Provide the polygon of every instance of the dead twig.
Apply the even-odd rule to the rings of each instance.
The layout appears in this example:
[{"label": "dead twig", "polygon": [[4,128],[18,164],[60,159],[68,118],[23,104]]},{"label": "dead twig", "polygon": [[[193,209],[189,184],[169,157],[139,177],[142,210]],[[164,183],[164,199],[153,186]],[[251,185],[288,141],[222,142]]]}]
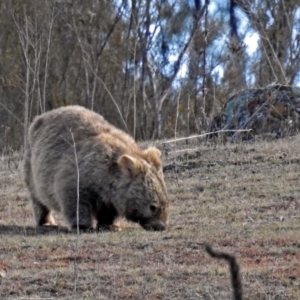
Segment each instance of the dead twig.
[{"label": "dead twig", "polygon": [[233,291],[233,299],[236,300],[242,300],[243,298],[241,277],[240,274],[240,268],[235,256],[224,252],[220,252],[214,251],[210,245],[206,245],[205,248],[207,252],[211,257],[216,258],[227,260],[230,266],[231,280]]},{"label": "dead twig", "polygon": [[77,175],[77,200],[76,219],[77,225],[75,250],[74,263],[74,295],[76,300],[77,298],[77,290],[78,276],[78,272],[77,259],[79,247],[79,232],[80,234],[79,227],[79,189],[80,177],[78,160],[76,147],[75,138],[70,128],[70,133],[72,138],[74,153],[75,162]]},{"label": "dead twig", "polygon": [[204,137],[213,134],[227,132],[249,132],[252,130],[250,129],[244,129],[242,130],[222,130],[211,132],[206,133],[198,135],[195,135],[187,137],[173,139],[165,141],[159,141],[156,143],[168,144],[166,143],[171,143],[175,142],[182,141],[195,138]]}]

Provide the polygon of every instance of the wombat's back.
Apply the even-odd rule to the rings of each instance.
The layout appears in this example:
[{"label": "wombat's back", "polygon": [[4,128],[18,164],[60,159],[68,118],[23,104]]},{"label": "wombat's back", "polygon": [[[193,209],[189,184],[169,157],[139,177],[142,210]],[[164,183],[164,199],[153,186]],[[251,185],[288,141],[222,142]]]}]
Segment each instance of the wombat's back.
[{"label": "wombat's back", "polygon": [[99,134],[99,133],[109,129],[110,125],[105,121],[103,117],[91,111],[79,106],[68,106],[52,110],[35,118],[29,129],[28,140],[29,146],[33,146],[37,142],[41,140],[45,141],[50,140],[53,142],[59,137],[63,137],[65,140],[69,141],[73,140],[72,135],[77,140],[91,137]]},{"label": "wombat's back", "polygon": [[28,137],[27,149],[25,149],[25,178],[30,178],[33,173],[36,178],[32,181],[37,182],[47,181],[40,177],[44,176],[52,179],[62,163],[66,163],[66,160],[74,159],[74,147],[76,144],[76,151],[79,159],[84,159],[88,154],[97,152],[96,156],[100,156],[106,152],[105,148],[110,147],[117,153],[134,153],[139,156],[144,154],[141,149],[129,135],[123,132],[107,122],[102,116],[81,106],[66,106],[45,113],[36,117],[29,128]]},{"label": "wombat's back", "polygon": [[36,117],[29,129],[28,142],[29,147],[36,147],[38,143],[40,148],[53,148],[62,150],[75,142],[78,143],[84,143],[84,141],[100,135],[107,134],[125,145],[131,147],[133,151],[140,152],[140,148],[131,137],[110,124],[100,115],[81,106],[66,106],[51,111]]}]

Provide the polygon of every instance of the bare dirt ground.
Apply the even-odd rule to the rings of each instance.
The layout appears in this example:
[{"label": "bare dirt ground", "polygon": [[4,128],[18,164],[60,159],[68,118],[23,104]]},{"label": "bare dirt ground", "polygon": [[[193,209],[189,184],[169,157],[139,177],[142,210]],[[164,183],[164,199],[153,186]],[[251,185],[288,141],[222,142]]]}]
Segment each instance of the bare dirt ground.
[{"label": "bare dirt ground", "polygon": [[[221,145],[214,143],[194,142],[189,145],[170,144],[170,150],[164,161],[165,176],[168,186],[171,202],[171,217],[169,229],[164,232],[147,232],[137,225],[125,222],[123,232],[82,233],[78,236],[67,232],[61,219],[59,228],[35,228],[30,204],[27,199],[20,171],[20,162],[17,156],[9,159],[3,156],[0,160],[0,299],[201,299],[232,299],[228,263],[214,259],[205,252],[204,245],[208,242],[216,250],[235,254],[242,272],[244,299],[300,299],[300,187],[299,183],[300,165],[300,137],[269,142],[242,143]],[[178,151],[186,148],[197,148],[197,151]]]}]

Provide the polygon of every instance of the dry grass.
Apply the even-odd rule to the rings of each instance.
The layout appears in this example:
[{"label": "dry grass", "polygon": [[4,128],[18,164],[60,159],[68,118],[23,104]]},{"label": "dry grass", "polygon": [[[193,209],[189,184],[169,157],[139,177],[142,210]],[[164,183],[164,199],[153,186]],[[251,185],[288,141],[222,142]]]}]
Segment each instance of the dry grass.
[{"label": "dry grass", "polygon": [[[76,235],[68,233],[60,220],[61,228],[35,229],[30,205],[26,199],[26,194],[18,168],[18,161],[9,168],[7,157],[1,157],[0,165],[0,299],[75,299],[74,282],[77,275],[77,299],[231,299],[230,274],[226,262],[213,259],[204,251],[204,243],[209,243],[217,250],[235,254],[240,264],[243,282],[244,299],[300,299],[300,242],[299,238],[300,218],[300,188],[299,181],[300,159],[300,137],[276,141],[223,145],[201,144],[190,146],[200,148],[195,152],[170,152],[165,162],[165,175],[172,203],[170,229],[164,233],[148,232],[133,224],[125,223],[125,229],[120,232],[81,233],[79,237],[79,250],[77,254],[77,266],[78,274],[74,274]],[[181,145],[172,145],[172,151],[185,148]]]}]

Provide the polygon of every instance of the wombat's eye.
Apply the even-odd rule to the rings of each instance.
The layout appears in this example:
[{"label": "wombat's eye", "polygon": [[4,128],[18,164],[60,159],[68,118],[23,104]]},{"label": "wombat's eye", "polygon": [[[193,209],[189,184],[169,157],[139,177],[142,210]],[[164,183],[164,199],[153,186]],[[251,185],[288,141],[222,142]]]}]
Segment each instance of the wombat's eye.
[{"label": "wombat's eye", "polygon": [[157,210],[157,206],[153,205],[150,205],[150,209],[153,213],[154,212]]}]

